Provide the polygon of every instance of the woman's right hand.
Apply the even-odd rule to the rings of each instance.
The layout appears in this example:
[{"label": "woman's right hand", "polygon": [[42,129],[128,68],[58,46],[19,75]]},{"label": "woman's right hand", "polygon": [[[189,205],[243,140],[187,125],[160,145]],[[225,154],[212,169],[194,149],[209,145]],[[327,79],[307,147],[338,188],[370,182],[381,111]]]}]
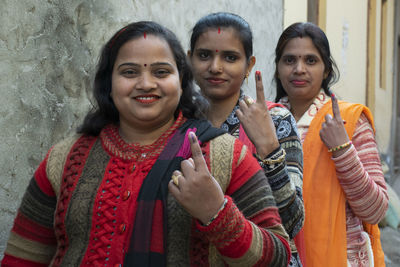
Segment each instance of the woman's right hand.
[{"label": "woman's right hand", "polygon": [[263,158],[264,158],[280,146],[276,133],[276,130],[267,106],[265,102],[264,90],[260,72],[256,71],[255,75],[257,99],[255,102],[249,99],[241,100],[239,103],[240,108],[235,112],[240,121],[245,131],[251,142],[255,145],[258,155]]},{"label": "woman's right hand", "polygon": [[217,213],[224,203],[224,194],[220,186],[213,176],[211,175],[209,171],[201,149],[195,134],[191,131],[188,136],[191,145],[192,159],[182,161],[181,166],[181,171],[176,170],[173,174],[173,178],[168,185],[170,192],[189,214],[200,221],[204,224],[208,223]]},{"label": "woman's right hand", "polygon": [[[331,99],[332,103],[332,107],[333,117],[328,113],[325,117],[325,121],[322,125],[320,132],[320,137],[322,141],[328,149],[337,147],[346,143],[350,141],[344,125],[340,112],[340,110],[336,96],[332,93]],[[350,148],[348,147],[332,152],[332,157],[337,157],[341,155]]]}]

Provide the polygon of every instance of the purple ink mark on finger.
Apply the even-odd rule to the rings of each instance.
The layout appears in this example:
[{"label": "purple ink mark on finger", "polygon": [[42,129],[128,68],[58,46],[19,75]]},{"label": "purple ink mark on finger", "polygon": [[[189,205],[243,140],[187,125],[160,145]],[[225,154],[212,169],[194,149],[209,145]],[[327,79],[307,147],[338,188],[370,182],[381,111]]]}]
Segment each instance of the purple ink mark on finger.
[{"label": "purple ink mark on finger", "polygon": [[192,143],[195,143],[196,141],[196,137],[195,133],[191,131],[190,133],[189,131],[189,137]]}]

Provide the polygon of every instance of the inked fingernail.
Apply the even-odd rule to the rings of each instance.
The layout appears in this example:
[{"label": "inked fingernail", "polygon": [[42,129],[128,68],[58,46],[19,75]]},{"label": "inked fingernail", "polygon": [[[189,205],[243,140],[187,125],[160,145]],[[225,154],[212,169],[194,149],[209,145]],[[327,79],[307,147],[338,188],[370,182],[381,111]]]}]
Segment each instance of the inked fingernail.
[{"label": "inked fingernail", "polygon": [[335,98],[335,94],[333,93],[331,93],[331,97],[334,98]]},{"label": "inked fingernail", "polygon": [[188,135],[191,142],[194,143],[196,141],[196,137],[194,132],[189,132],[189,135]]},{"label": "inked fingernail", "polygon": [[260,81],[261,76],[260,78],[261,72],[260,71],[256,71],[256,73],[255,73],[258,81],[259,79]]}]

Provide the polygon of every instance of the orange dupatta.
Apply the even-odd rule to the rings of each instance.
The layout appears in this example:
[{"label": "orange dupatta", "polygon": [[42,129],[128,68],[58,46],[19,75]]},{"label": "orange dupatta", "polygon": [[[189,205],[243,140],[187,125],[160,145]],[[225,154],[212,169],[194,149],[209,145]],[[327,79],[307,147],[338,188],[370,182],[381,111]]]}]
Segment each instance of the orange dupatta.
[{"label": "orange dupatta", "polygon": [[[303,182],[303,195],[306,214],[304,228],[304,233],[306,252],[306,261],[308,267],[330,266],[335,267],[347,266],[346,218],[345,209],[346,197],[337,179],[335,167],[330,154],[320,138],[319,133],[322,124],[325,120],[325,115],[329,113],[332,115],[332,105],[330,100],[320,109],[311,123],[303,144],[304,161]],[[368,108],[360,104],[353,104],[339,101],[339,106],[342,118],[346,121],[345,128],[351,140],[358,120],[362,112],[366,115],[373,128],[373,118]],[[369,233],[373,250],[375,266],[385,266],[384,261],[384,255],[381,246],[379,229],[377,225],[372,225],[363,223],[365,231]]]}]

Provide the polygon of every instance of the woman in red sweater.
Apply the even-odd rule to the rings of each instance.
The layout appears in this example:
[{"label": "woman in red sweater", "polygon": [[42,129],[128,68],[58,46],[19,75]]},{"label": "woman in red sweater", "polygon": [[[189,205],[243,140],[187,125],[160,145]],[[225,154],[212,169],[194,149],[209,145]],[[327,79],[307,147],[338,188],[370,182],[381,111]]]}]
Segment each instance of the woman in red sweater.
[{"label": "woman in red sweater", "polygon": [[97,104],[85,119],[77,134],[53,146],[36,171],[24,196],[11,232],[2,266],[214,266],[218,265],[249,266],[287,266],[290,255],[286,232],[282,227],[277,208],[264,173],[252,155],[240,141],[214,128],[205,120],[201,120],[200,99],[194,92],[192,74],[184,52],[175,35],[167,29],[153,22],[137,22],[122,28],[107,42],[102,51],[94,84],[94,94]]}]

